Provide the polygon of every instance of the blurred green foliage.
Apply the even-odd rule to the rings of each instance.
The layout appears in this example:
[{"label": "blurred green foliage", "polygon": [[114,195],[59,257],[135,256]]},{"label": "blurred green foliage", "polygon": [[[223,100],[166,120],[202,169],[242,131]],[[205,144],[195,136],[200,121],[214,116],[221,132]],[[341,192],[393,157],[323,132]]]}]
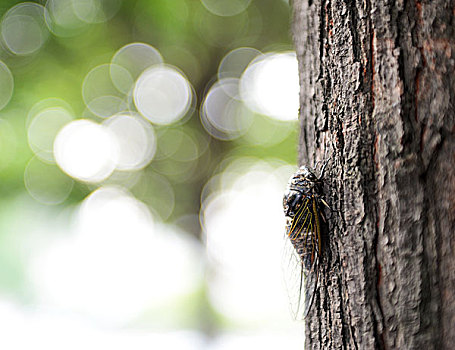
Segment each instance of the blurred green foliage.
[{"label": "blurred green foliage", "polygon": [[[166,63],[174,65],[183,71],[194,86],[197,98],[197,108],[186,122],[171,126],[157,127],[158,143],[158,156],[164,147],[176,149],[172,156],[154,160],[141,174],[141,179],[130,190],[166,219],[171,220],[190,213],[198,214],[201,188],[212,175],[220,161],[227,157],[255,156],[261,158],[276,158],[293,163],[296,158],[295,143],[296,139],[295,124],[278,122],[263,116],[256,116],[253,124],[246,134],[232,141],[220,141],[207,134],[201,125],[198,115],[198,108],[208,87],[214,82],[219,62],[228,51],[241,46],[250,46],[265,52],[273,50],[292,49],[288,27],[290,6],[283,0],[257,0],[252,2],[246,11],[231,17],[222,17],[212,14],[197,0],[135,0],[122,2],[120,9],[110,21],[85,26],[64,37],[51,35],[38,52],[27,56],[14,55],[4,48],[0,52],[0,59],[4,61],[13,73],[15,85],[12,100],[0,113],[0,119],[8,121],[8,125],[0,126],[0,194],[3,202],[7,201],[24,191],[23,176],[26,165],[33,155],[27,143],[26,121],[28,112],[33,105],[43,99],[53,97],[60,98],[69,103],[75,112],[76,117],[84,117],[85,106],[81,96],[81,86],[85,76],[93,67],[110,61],[115,52],[125,44],[133,42],[149,43],[161,52]],[[169,181],[175,192],[175,207],[170,217],[166,214],[165,194],[161,206],[159,197],[147,197],[154,179],[165,177]],[[173,144],[172,135],[173,131],[182,131],[196,140],[199,155],[188,160],[188,147]],[[79,201],[93,190],[93,186],[77,182],[70,196],[62,205]],[[3,1],[0,12],[4,13],[19,1]],[[194,225],[194,234],[198,234],[198,226]],[[192,175],[184,179],[183,173]]]},{"label": "blurred green foliage", "polygon": [[[126,187],[133,196],[147,205],[157,222],[174,223],[201,241],[202,235],[199,214],[204,186],[229,163],[239,158],[273,160],[294,164],[296,160],[297,121],[281,121],[250,111],[251,123],[245,133],[228,140],[217,139],[205,129],[199,115],[201,106],[208,91],[218,79],[217,72],[221,60],[231,51],[240,47],[252,47],[264,53],[293,50],[289,29],[290,7],[285,0],[252,0],[247,9],[234,16],[222,17],[209,12],[199,0],[118,0],[120,7],[113,17],[104,22],[79,24],[73,28],[59,28],[58,35],[50,33],[43,45],[35,53],[24,55],[14,54],[0,37],[0,58],[9,68],[14,78],[14,90],[11,100],[0,112],[0,294],[11,294],[22,301],[33,303],[36,296],[32,290],[27,264],[33,247],[46,247],[50,235],[71,236],[69,226],[77,204],[102,185],[111,184]],[[24,182],[24,174],[30,161],[38,159],[29,145],[28,134],[31,121],[30,110],[39,102],[51,98],[65,101],[76,119],[83,118],[102,123],[103,119],[91,113],[84,102],[82,91],[83,80],[93,68],[110,62],[115,53],[125,44],[141,42],[151,45],[161,53],[165,63],[177,67],[188,79],[194,89],[195,99],[192,110],[182,120],[170,125],[152,125],[156,138],[156,154],[150,163],[142,169],[131,171],[115,170],[110,177],[98,183],[87,183],[74,179],[69,197],[57,205],[47,205],[35,200]],[[231,326],[224,316],[214,309],[209,300],[207,281],[200,281],[197,290],[175,302],[144,310],[136,322],[145,326],[164,326],[198,328],[210,335],[215,327]],[[22,2],[5,0],[0,5],[0,15],[5,15],[9,9]],[[56,182],[45,174],[39,174],[37,181],[48,181],[43,186],[59,186]],[[35,234],[33,226],[49,228],[49,232]],[[34,2],[48,7],[50,0]]]}]

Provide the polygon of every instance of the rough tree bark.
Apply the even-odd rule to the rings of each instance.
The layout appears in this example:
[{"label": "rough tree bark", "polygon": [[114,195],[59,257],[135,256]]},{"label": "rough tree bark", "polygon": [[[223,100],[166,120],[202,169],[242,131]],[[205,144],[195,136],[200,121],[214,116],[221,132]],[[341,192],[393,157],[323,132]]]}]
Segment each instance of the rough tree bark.
[{"label": "rough tree bark", "polygon": [[293,0],[293,30],[299,63],[301,92],[300,118],[301,122],[300,163],[312,165],[331,156],[325,178],[325,191],[332,210],[320,271],[319,288],[313,307],[306,321],[306,348],[316,349],[452,349],[455,345],[455,241],[453,237],[455,222],[455,2],[451,0],[420,1],[338,0]]}]

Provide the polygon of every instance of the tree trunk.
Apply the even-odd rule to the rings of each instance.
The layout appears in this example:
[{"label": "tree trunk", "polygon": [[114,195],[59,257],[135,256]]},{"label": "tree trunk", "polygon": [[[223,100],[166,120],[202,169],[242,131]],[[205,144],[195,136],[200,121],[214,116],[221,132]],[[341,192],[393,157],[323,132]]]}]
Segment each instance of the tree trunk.
[{"label": "tree trunk", "polygon": [[301,90],[300,118],[301,122],[300,163],[311,165],[330,157],[325,176],[325,195],[331,207],[329,218],[329,234],[325,238],[320,267],[318,290],[312,309],[306,320],[306,347],[313,349],[452,349],[455,345],[455,241],[453,237],[455,219],[455,2],[450,0],[420,1],[404,1],[353,0],[349,1],[293,0],[294,17],[293,28],[299,65]]}]

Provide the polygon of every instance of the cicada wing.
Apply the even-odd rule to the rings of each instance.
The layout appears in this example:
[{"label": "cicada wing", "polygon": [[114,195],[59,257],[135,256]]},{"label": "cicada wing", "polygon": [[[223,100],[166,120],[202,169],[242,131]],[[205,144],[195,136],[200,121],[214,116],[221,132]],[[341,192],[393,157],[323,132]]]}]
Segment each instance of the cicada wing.
[{"label": "cicada wing", "polygon": [[303,268],[304,282],[304,299],[303,318],[307,317],[313,303],[314,297],[318,282],[318,274],[319,268],[318,270],[319,260],[318,255],[316,254],[312,263],[311,268],[308,272]]},{"label": "cicada wing", "polygon": [[306,229],[306,233],[304,236],[305,247],[303,256],[304,274],[304,292],[305,296],[304,317],[307,317],[312,305],[318,282],[319,272],[319,266],[321,230],[316,203],[313,198],[313,205],[312,216],[310,224]]},{"label": "cicada wing", "polygon": [[318,272],[320,251],[320,226],[318,216],[317,207],[313,199],[307,200],[295,216],[288,224],[286,228],[286,249],[287,269],[285,265],[285,278],[291,305],[291,311],[296,319],[302,319],[306,317],[311,309],[318,280]]},{"label": "cicada wing", "polygon": [[289,304],[290,310],[294,319],[299,320],[303,319],[304,302],[305,298],[304,293],[304,266],[300,258],[290,240],[286,237],[283,252],[282,264],[284,280],[289,299]]}]

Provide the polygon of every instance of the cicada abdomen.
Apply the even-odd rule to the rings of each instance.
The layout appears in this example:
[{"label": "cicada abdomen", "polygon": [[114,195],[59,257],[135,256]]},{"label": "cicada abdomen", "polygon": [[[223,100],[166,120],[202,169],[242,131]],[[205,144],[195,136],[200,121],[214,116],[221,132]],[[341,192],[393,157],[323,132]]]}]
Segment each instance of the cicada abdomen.
[{"label": "cicada abdomen", "polygon": [[[291,178],[285,193],[283,201],[284,210],[286,217],[286,238],[292,246],[293,254],[296,258],[296,263],[292,263],[288,262],[289,267],[294,269],[294,273],[297,282],[292,286],[287,286],[290,293],[292,310],[296,318],[305,318],[308,314],[311,308],[318,280],[318,266],[321,254],[322,244],[321,240],[324,218],[322,211],[322,204],[327,205],[323,198],[322,192],[323,190],[322,182],[323,170],[319,179],[310,168],[306,166],[302,166]],[[297,292],[289,290],[297,288]]]}]

